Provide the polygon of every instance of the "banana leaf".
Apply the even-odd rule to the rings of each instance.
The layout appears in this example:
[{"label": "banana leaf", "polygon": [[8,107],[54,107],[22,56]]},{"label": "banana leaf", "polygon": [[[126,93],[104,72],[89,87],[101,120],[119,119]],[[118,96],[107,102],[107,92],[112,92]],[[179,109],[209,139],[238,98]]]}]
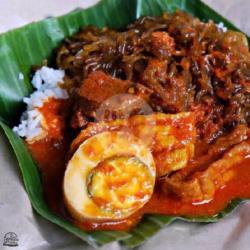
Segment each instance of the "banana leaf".
[{"label": "banana leaf", "polygon": [[18,160],[26,189],[33,207],[39,214],[48,220],[62,227],[80,238],[92,246],[98,246],[115,241],[119,241],[123,244],[129,247],[134,247],[139,245],[149,238],[166,225],[175,220],[180,219],[195,222],[215,222],[222,218],[232,211],[243,199],[238,199],[234,200],[222,211],[218,214],[212,217],[201,217],[197,218],[183,217],[173,217],[161,215],[146,215],[140,223],[133,229],[129,232],[111,231],[85,232],[81,230],[69,222],[64,220],[51,212],[44,199],[41,181],[38,169],[30,154],[22,140],[12,132],[11,127],[17,123],[24,108],[22,101],[23,97],[29,95],[32,91],[32,87],[30,83],[30,70],[32,65],[39,65],[46,59],[50,62],[52,59],[54,50],[65,37],[69,36],[78,31],[80,27],[88,25],[94,25],[100,27],[123,28],[140,16],[149,15],[159,15],[166,11],[173,12],[178,8],[188,12],[205,21],[212,19],[217,23],[222,22],[228,29],[238,30],[235,26],[202,2],[199,0],[103,0],[95,6],[84,10],[78,9],[63,16],[47,18],[39,22],[33,23],[0,35],[0,124],[10,142]]}]

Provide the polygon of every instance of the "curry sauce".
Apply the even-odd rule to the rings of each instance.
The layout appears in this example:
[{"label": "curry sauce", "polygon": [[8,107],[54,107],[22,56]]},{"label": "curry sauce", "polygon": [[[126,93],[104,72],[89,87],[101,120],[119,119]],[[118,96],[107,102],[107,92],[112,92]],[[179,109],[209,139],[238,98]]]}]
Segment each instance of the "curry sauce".
[{"label": "curry sauce", "polygon": [[68,214],[63,201],[62,188],[62,182],[65,169],[65,162],[63,158],[67,152],[62,141],[49,141],[45,140],[36,142],[28,146],[34,158],[40,167],[40,169],[42,176],[45,197],[51,209],[57,214],[71,220],[85,230],[128,230],[139,222],[143,214],[161,214],[177,216],[211,216],[215,215],[225,208],[230,202],[232,200],[236,198],[250,198],[250,159],[248,158],[234,168],[236,174],[232,180],[219,190],[217,190],[213,199],[209,201],[204,200],[198,204],[184,202],[176,196],[170,194],[166,195],[156,188],[156,190],[149,202],[140,211],[128,218],[117,222],[99,222],[88,221],[81,223],[73,220]]},{"label": "curry sauce", "polygon": [[[197,202],[188,202],[184,201],[173,193],[165,194],[161,188],[161,180],[157,182],[153,195],[147,204],[141,209],[131,216],[125,219],[116,221],[104,221],[100,222],[87,220],[82,223],[72,218],[67,211],[64,202],[62,188],[63,178],[69,156],[68,154],[71,142],[66,136],[58,136],[64,132],[64,127],[63,123],[66,110],[65,101],[61,102],[50,100],[42,109],[44,114],[47,114],[50,119],[57,123],[57,130],[51,130],[53,133],[41,140],[27,144],[36,162],[37,162],[41,172],[45,198],[50,208],[57,214],[71,221],[84,230],[128,230],[137,224],[141,219],[144,214],[162,214],[176,216],[191,216],[195,217],[204,216],[213,216],[222,211],[234,198],[250,198],[250,158],[246,158],[239,164],[233,167],[234,173],[234,177],[216,192],[214,196],[211,200],[204,200]],[[178,135],[183,138],[183,133]],[[188,122],[186,117],[184,122]]]}]

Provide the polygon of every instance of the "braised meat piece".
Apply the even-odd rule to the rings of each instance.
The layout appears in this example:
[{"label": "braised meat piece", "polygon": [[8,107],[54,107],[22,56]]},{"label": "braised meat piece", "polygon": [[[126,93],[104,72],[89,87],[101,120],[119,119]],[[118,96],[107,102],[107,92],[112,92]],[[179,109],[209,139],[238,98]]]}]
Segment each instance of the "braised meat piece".
[{"label": "braised meat piece", "polygon": [[[196,145],[196,149],[200,155],[191,160],[186,168],[165,178],[163,182],[163,189],[167,192],[171,191],[184,200],[194,202],[212,198],[216,190],[222,187],[229,179],[223,179],[223,176],[233,177],[231,169],[233,167],[237,167],[236,164],[241,162],[244,158],[250,154],[250,141],[244,142],[248,137],[249,129],[244,125],[238,125],[230,134],[222,137],[217,140],[216,143],[209,147],[207,151],[204,145],[201,150],[197,149],[200,145]],[[242,150],[242,154],[238,153]]]},{"label": "braised meat piece", "polygon": [[163,32],[157,31],[159,32],[153,32],[151,36],[152,48],[152,53],[156,56],[161,58],[167,58],[171,56],[175,50],[175,43],[174,38],[170,36],[167,32]]},{"label": "braised meat piece", "polygon": [[74,128],[81,128],[87,125],[88,121],[98,121],[107,120],[124,119],[136,114],[148,114],[152,112],[152,107],[148,104],[152,90],[140,84],[137,84],[115,78],[108,75],[101,71],[97,71],[92,73],[84,80],[82,84],[76,92],[74,110],[70,125]]},{"label": "braised meat piece", "polygon": [[108,75],[101,71],[96,71],[92,73],[83,81],[83,83],[80,87],[77,92],[79,97],[84,98],[90,101],[95,102],[97,106],[98,106],[108,99],[115,95],[126,93],[131,86],[132,88],[132,83],[115,78],[111,77],[112,76]]},{"label": "braised meat piece", "polygon": [[243,142],[235,146],[223,155],[223,157],[209,165],[206,170],[202,171],[197,171],[192,175],[188,177],[184,178],[177,178],[181,175],[171,177],[165,180],[163,186],[163,190],[174,193],[185,201],[190,202],[194,202],[209,201],[214,197],[215,191],[221,188],[230,180],[235,176],[235,168],[237,168],[237,164],[241,163],[244,159],[250,155],[250,141],[246,142]]}]

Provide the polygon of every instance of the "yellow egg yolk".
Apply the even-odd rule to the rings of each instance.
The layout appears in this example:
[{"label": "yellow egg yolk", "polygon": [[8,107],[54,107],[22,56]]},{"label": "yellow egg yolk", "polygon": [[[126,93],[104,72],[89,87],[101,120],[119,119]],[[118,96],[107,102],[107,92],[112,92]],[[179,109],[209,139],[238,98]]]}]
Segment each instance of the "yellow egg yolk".
[{"label": "yellow egg yolk", "polygon": [[150,197],[152,191],[153,179],[151,178],[151,174],[147,166],[136,157],[122,156],[106,160],[102,162],[95,168],[91,170],[88,180],[88,192],[93,202],[100,208],[117,213],[121,213],[135,210]]}]

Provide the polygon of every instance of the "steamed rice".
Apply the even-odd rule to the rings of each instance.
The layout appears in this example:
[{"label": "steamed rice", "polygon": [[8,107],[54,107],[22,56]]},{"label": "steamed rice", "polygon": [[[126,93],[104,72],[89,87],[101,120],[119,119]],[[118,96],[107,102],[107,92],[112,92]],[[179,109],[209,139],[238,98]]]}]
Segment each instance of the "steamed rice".
[{"label": "steamed rice", "polygon": [[31,82],[36,91],[34,92],[28,97],[23,98],[23,102],[27,104],[27,109],[21,117],[20,124],[12,129],[12,130],[20,136],[25,138],[26,140],[31,141],[42,138],[47,135],[46,122],[42,114],[39,110],[50,98],[59,99],[67,99],[69,96],[67,90],[63,89],[64,79],[65,72],[62,70],[58,70],[50,68],[44,66],[36,72]]},{"label": "steamed rice", "polygon": [[227,32],[228,29],[227,28],[224,24],[225,23],[221,22],[217,24],[217,27],[223,31],[223,32]]}]

